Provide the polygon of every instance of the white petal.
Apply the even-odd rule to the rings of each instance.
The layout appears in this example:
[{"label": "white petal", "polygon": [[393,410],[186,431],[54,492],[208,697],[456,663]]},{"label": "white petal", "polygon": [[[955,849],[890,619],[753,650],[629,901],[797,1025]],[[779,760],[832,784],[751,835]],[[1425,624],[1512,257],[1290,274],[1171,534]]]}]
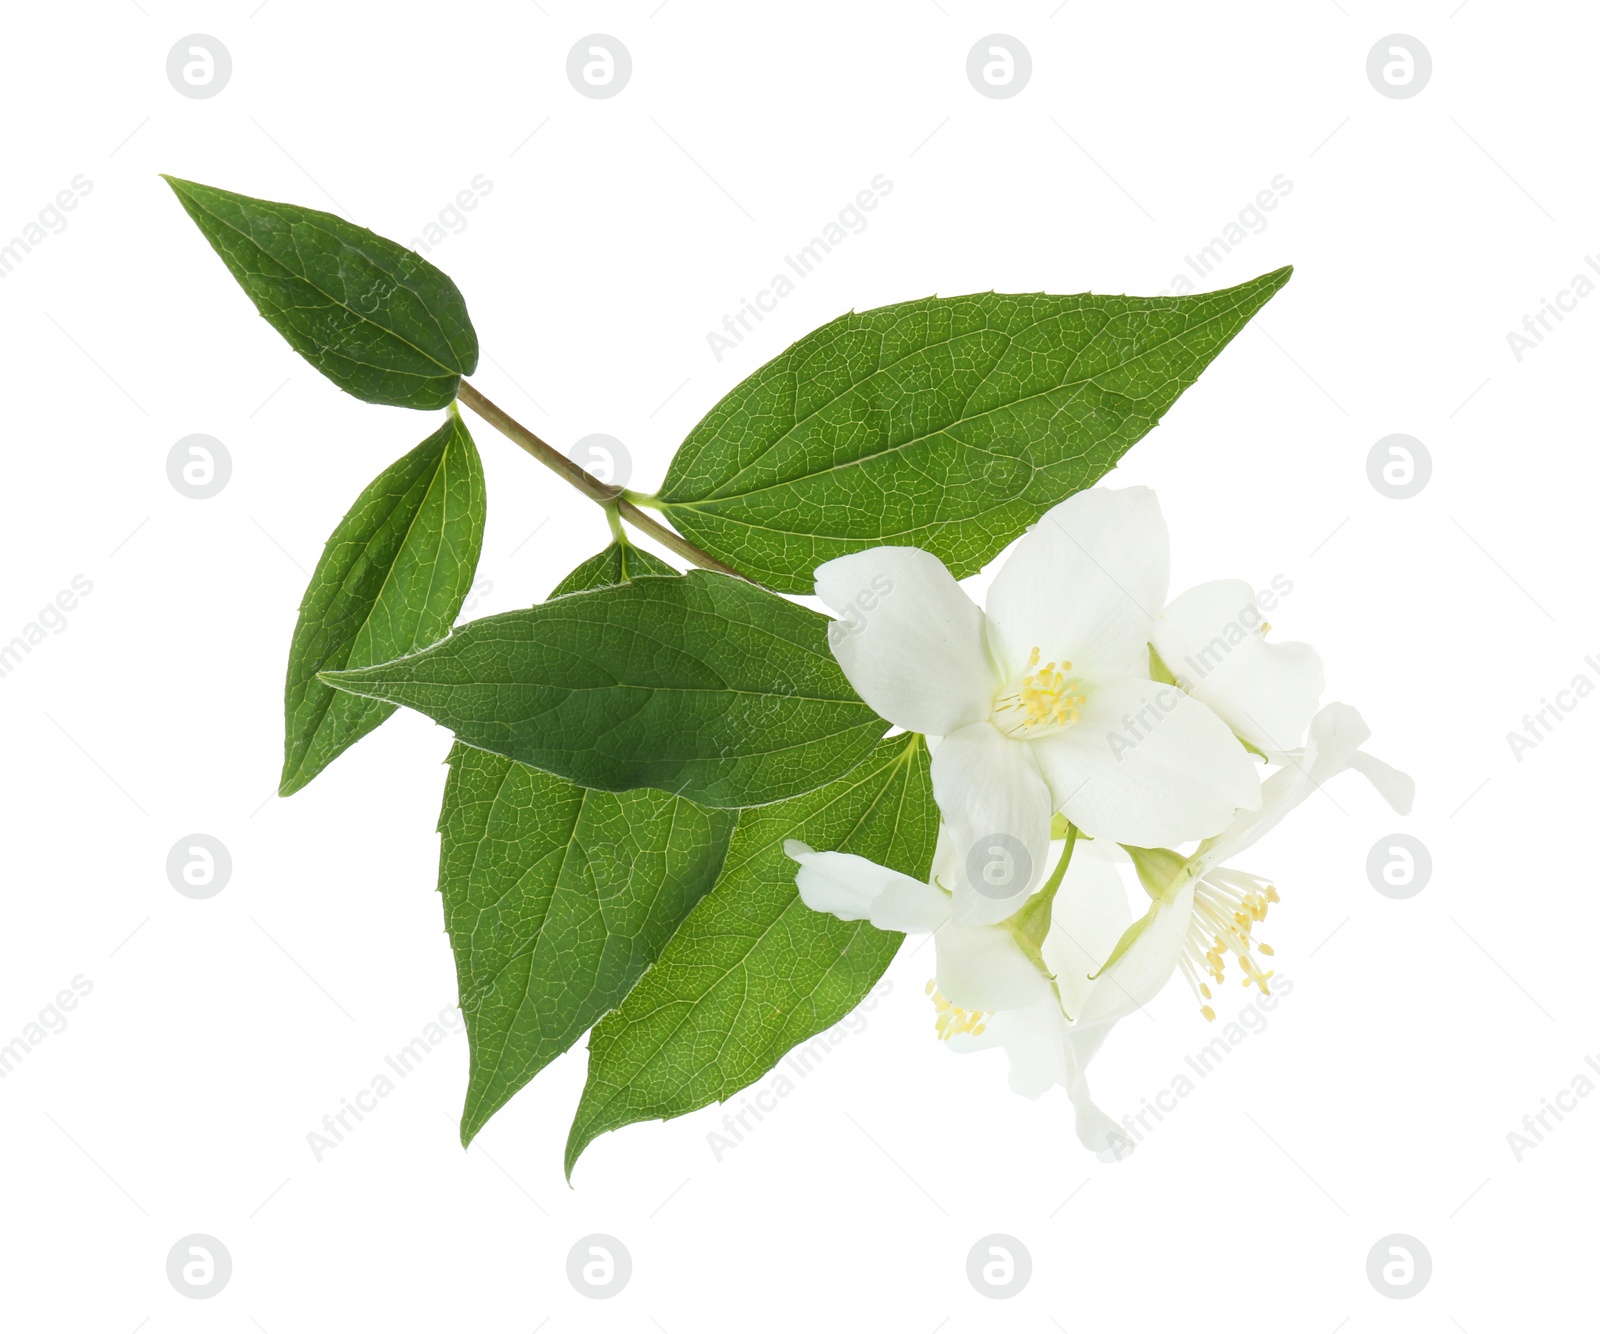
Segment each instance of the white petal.
[{"label": "white petal", "polygon": [[1362,751],[1357,751],[1350,758],[1349,767],[1364,775],[1394,811],[1402,815],[1411,814],[1415,793],[1415,782],[1407,775],[1384,762]]},{"label": "white petal", "polygon": [[1102,1162],[1118,1162],[1132,1152],[1134,1144],[1129,1135],[1095,1104],[1090,1094],[1086,1076],[1087,1063],[1100,1043],[1083,1034],[1069,1034],[1068,1045],[1066,1087],[1075,1111],[1075,1130],[1082,1144],[1095,1153]]},{"label": "white petal", "polygon": [[874,903],[869,921],[881,930],[914,933],[937,932],[949,922],[952,901],[950,894],[928,883],[891,873],[891,877]]},{"label": "white petal", "polygon": [[1045,975],[1024,955],[1009,931],[996,926],[963,927],[950,922],[937,932],[934,943],[937,951],[936,982],[939,992],[953,1004],[969,1011],[999,1012],[1018,1008],[1053,995]]},{"label": "white petal", "polygon": [[1010,1062],[1009,1083],[1012,1090],[1024,1096],[1036,1099],[1057,1083],[1064,1083],[1067,1075],[1064,1022],[1053,996],[1047,996],[1031,1005],[995,1014],[986,1022],[983,1034],[952,1036],[946,1044],[955,1052],[968,1052],[999,1046],[1006,1051]]},{"label": "white petal", "polygon": [[1090,851],[1099,845],[1083,840],[1076,845],[1070,865],[1052,906],[1051,927],[1041,950],[1046,966],[1055,977],[1062,1009],[1071,1017],[1080,1016],[1091,984],[1090,976],[1097,972],[1133,919],[1125,883],[1114,864]]},{"label": "white petal", "polygon": [[858,855],[829,851],[815,852],[805,844],[792,839],[785,842],[785,853],[798,864],[797,885],[801,898],[809,908],[833,915],[844,921],[868,920],[885,930],[934,931],[949,917],[949,897],[937,888],[901,875]]},{"label": "white petal", "polygon": [[1152,634],[1153,646],[1182,686],[1218,714],[1239,735],[1264,751],[1281,751],[1301,744],[1325,686],[1321,657],[1308,645],[1300,643],[1268,643],[1260,629],[1265,622],[1249,584],[1229,579],[1201,585],[1179,596],[1155,623]]},{"label": "white petal", "polygon": [[1193,910],[1194,884],[1191,880],[1166,903],[1155,906],[1150,922],[1118,961],[1101,971],[1091,987],[1075,1026],[1078,1031],[1110,1025],[1148,1004],[1168,983],[1176,969]]},{"label": "white petal", "polygon": [[1088,1066],[1118,1021],[1151,1001],[1175,972],[1193,908],[1194,887],[1191,880],[1168,903],[1155,906],[1144,929],[1119,960],[1102,970],[1089,989],[1077,1022],[1068,1030],[1068,1074],[1065,1082],[1076,1113],[1076,1129],[1081,1142],[1106,1162],[1117,1161],[1132,1150],[1132,1140],[1091,1100],[1086,1075]]},{"label": "white petal", "polygon": [[1370,730],[1354,707],[1336,702],[1323,707],[1312,720],[1306,746],[1302,752],[1273,756],[1283,764],[1262,786],[1262,801],[1258,810],[1241,814],[1202,854],[1202,870],[1222,864],[1256,842],[1326,782],[1347,768],[1355,768],[1367,776],[1389,803],[1404,814],[1409,809],[1415,786],[1407,776],[1358,750],[1370,736]]},{"label": "white petal", "polygon": [[987,716],[997,684],[986,652],[983,615],[936,556],[913,547],[880,547],[828,561],[816,569],[816,594],[841,617],[829,626],[829,643],[842,670],[865,702],[886,719],[909,730],[940,737]]},{"label": "white petal", "polygon": [[1216,834],[1227,826],[1238,809],[1256,809],[1262,797],[1255,764],[1224,722],[1201,703],[1175,687],[1147,680],[1121,679],[1089,684],[1078,721],[1060,732],[1029,742],[1049,784],[1054,807],[1091,836],[1143,847],[1167,847]]},{"label": "white petal", "polygon": [[1167,530],[1154,494],[1145,487],[1081,491],[1048,511],[1017,544],[995,576],[986,599],[990,650],[1011,679],[1023,672],[1032,648],[1039,647],[1043,660],[1072,661],[1075,671],[1099,677],[1137,675],[1147,670],[1149,628],[1165,606],[1169,560]]},{"label": "white petal", "polygon": [[953,919],[960,925],[994,924],[1010,916],[1045,877],[1051,813],[1049,792],[1026,743],[1008,740],[986,721],[965,727],[945,737],[931,760],[932,791],[949,830],[949,855],[953,860]]}]

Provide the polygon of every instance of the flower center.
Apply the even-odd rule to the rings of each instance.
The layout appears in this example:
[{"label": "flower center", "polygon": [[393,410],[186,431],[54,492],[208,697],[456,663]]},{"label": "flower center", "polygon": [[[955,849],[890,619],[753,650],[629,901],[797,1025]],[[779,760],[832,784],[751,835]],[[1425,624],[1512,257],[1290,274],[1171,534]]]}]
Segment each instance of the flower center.
[{"label": "flower center", "polygon": [[989,1012],[977,1012],[965,1010],[955,1006],[937,990],[935,981],[930,978],[924,993],[931,996],[936,1008],[935,1027],[939,1040],[947,1040],[953,1036],[965,1034],[976,1036],[984,1032],[986,1019],[990,1017]]},{"label": "flower center", "polygon": [[1226,955],[1233,954],[1243,974],[1243,986],[1255,985],[1266,995],[1272,971],[1263,971],[1254,956],[1254,950],[1270,957],[1274,952],[1270,945],[1253,939],[1253,926],[1266,918],[1269,905],[1280,901],[1275,887],[1257,877],[1222,867],[1208,872],[1195,886],[1194,904],[1180,962],[1185,978],[1201,1003],[1201,1013],[1209,1022],[1215,1019],[1210,986],[1206,980],[1220,984],[1224,977]]},{"label": "flower center", "polygon": [[1076,722],[1085,699],[1080,682],[1067,676],[1073,666],[1070,661],[1040,663],[1041,651],[1037,646],[1032,649],[1024,675],[995,695],[990,721],[1005,735],[1015,739],[1035,737],[1060,730]]}]

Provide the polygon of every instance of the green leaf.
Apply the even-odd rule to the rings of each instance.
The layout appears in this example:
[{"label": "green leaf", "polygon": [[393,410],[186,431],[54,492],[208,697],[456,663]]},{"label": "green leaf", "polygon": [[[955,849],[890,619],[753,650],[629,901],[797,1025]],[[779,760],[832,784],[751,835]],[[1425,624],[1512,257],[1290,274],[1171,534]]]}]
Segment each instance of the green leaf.
[{"label": "green leaf", "polygon": [[593,791],[459,742],[453,747],[439,827],[442,838],[440,884],[470,1043],[470,1078],[460,1130],[465,1145],[500,1107],[625,996],[694,906],[709,892],[722,865],[737,814],[703,809],[682,798],[647,790],[617,794]]},{"label": "green leaf", "polygon": [[476,369],[479,346],[463,298],[452,280],[414,252],[329,213],[262,200],[167,176],[167,180],[189,214],[264,317],[310,363],[340,387],[363,401],[422,409],[442,409],[455,398],[460,378]]},{"label": "green leaf", "polygon": [[329,538],[303,598],[291,648],[286,687],[286,738],[280,794],[286,796],[302,788],[342,752],[387,719],[394,706],[338,691],[316,679],[325,670],[389,661],[439,641],[448,633],[472,584],[481,549],[486,507],[485,482],[477,450],[458,414],[368,485]]},{"label": "green leaf", "polygon": [[582,563],[562,580],[550,594],[550,598],[626,582],[639,575],[675,575],[680,573],[668,563],[624,541],[619,541]]},{"label": "green leaf", "polygon": [[[454,953],[471,1054],[469,1087],[460,1127],[467,1144],[500,1107],[627,993],[685,916],[714,884],[737,816],[648,789],[619,794],[598,792],[458,742],[453,749],[439,825],[441,836],[440,888]],[[572,571],[553,595],[626,581],[635,572],[674,574],[669,565],[619,542]]]},{"label": "green leaf", "polygon": [[870,760],[824,789],[774,806],[741,812],[721,876],[620,1007],[600,1021],[591,1035],[588,1078],[565,1150],[568,1177],[580,1154],[598,1135],[639,1121],[675,1117],[731,1096],[768,1072],[788,1050],[836,1023],[859,1003],[884,972],[904,936],[808,909],[797,894],[795,864],[784,852],[784,840],[794,838],[815,847],[855,853],[920,879],[929,874],[938,824],[922,738],[903,735],[881,741]]},{"label": "green leaf", "polygon": [[703,570],[560,596],[542,605],[471,622],[431,649],[383,665],[323,674],[322,679],[344,690],[420,710],[454,731],[460,740],[587,786],[614,792],[650,786],[718,808],[767,804],[813,790],[846,773],[864,758],[887,727],[854,693],[827,648],[824,617],[737,579]]},{"label": "green leaf", "polygon": [[1286,267],[1225,291],[1171,298],[993,293],[918,300],[842,317],[808,335],[731,391],[689,434],[674,458],[656,501],[681,534],[744,574],[780,591],[810,593],[816,565],[872,545],[915,545],[937,554],[959,579],[975,573],[1054,504],[1097,481],[1155,424],[1212,359],[1291,275]]}]

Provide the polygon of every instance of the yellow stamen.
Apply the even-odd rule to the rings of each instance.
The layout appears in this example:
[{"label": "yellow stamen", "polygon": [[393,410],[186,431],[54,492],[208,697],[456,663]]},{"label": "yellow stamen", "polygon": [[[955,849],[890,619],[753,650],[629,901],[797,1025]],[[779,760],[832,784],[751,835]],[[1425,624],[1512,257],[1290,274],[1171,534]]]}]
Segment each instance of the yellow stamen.
[{"label": "yellow stamen", "polygon": [[1085,699],[1079,682],[1069,677],[1072,666],[1070,661],[1040,663],[1041,651],[1036,645],[1031,651],[1024,674],[995,697],[991,719],[1007,736],[1018,737],[1060,730],[1076,722]]},{"label": "yellow stamen", "polygon": [[932,997],[936,1008],[935,1030],[939,1039],[945,1040],[958,1035],[980,1035],[985,1031],[986,1021],[992,1015],[988,1012],[969,1011],[953,1005],[936,989],[935,980],[929,980],[924,992]]},{"label": "yellow stamen", "polygon": [[[1256,985],[1263,994],[1270,994],[1269,982],[1274,973],[1263,969],[1254,957],[1255,950],[1271,958],[1275,952],[1270,945],[1253,938],[1254,925],[1266,919],[1270,904],[1280,902],[1276,888],[1255,876],[1221,867],[1206,873],[1195,885],[1195,895],[1188,931],[1179,964],[1197,999],[1207,1003],[1213,998],[1209,983],[1222,983],[1230,953],[1243,974],[1242,986]],[[1200,1010],[1208,1022],[1215,1019],[1215,1011],[1210,1004],[1201,1003]]]}]

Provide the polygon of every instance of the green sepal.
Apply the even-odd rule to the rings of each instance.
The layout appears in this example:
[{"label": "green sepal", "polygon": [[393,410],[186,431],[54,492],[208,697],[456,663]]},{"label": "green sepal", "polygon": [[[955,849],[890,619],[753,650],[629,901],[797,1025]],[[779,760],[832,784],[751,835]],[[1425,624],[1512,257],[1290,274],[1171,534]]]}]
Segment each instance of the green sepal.
[{"label": "green sepal", "polygon": [[1160,848],[1152,849],[1120,844],[1132,860],[1141,883],[1152,899],[1158,902],[1166,901],[1177,886],[1188,862],[1187,858],[1169,849]]}]

